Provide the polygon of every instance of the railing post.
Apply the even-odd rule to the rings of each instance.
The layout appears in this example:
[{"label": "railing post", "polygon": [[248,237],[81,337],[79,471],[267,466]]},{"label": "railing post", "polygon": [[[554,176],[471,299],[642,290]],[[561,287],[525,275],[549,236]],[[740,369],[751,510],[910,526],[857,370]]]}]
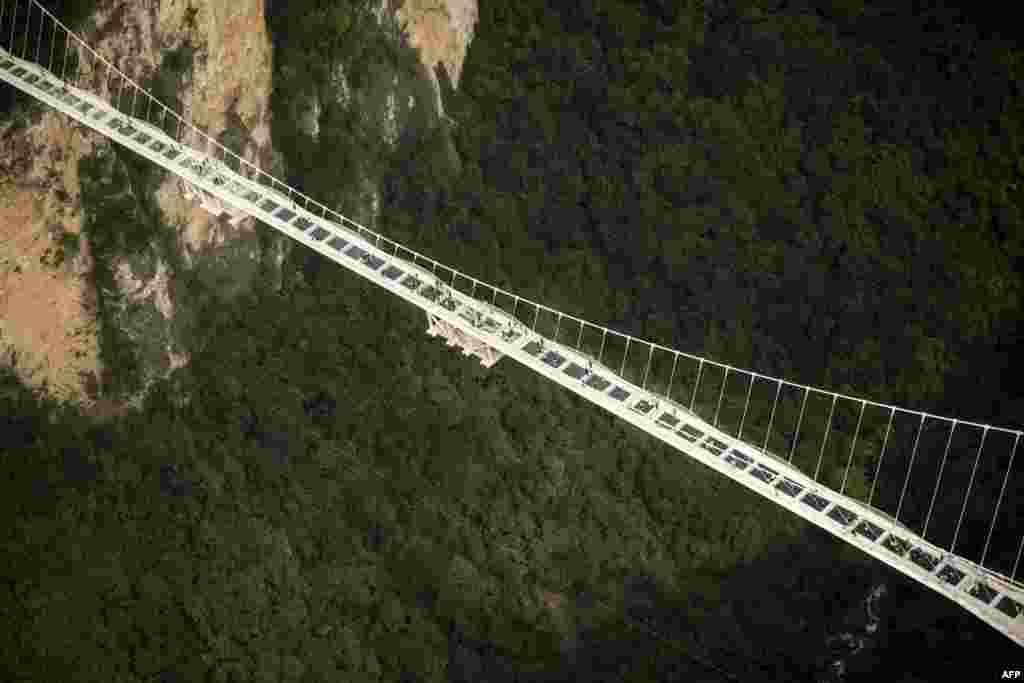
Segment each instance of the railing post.
[{"label": "railing post", "polygon": [[[23,42],[22,59],[27,60],[27,47],[32,8],[31,0],[29,0],[28,14],[26,20],[25,34]],[[14,17],[16,24],[16,13]],[[12,33],[13,31],[13,24],[12,26]]]},{"label": "railing post", "polygon": [[1017,433],[1007,470],[1002,485],[986,540],[980,564],[983,568],[985,562],[1000,507],[1008,481],[1019,442],[1021,434]]},{"label": "railing post", "polygon": [[855,451],[858,436],[866,406],[866,401],[861,400],[862,405],[857,424],[845,473],[840,493],[844,494]]},{"label": "railing post", "polygon": [[65,30],[66,37],[65,42],[65,47],[62,62],[61,82],[66,82],[65,78],[67,58],[68,52],[70,48],[70,44],[71,36],[70,31]]},{"label": "railing post", "polygon": [[619,374],[620,377],[625,378],[624,371],[625,366],[628,356],[628,352],[631,340],[631,337],[627,335],[627,342]]},{"label": "railing post", "polygon": [[897,522],[899,522],[899,517],[904,499],[909,483],[916,454],[919,444],[925,418],[923,413],[920,420],[919,426],[908,467],[908,470],[899,500],[895,517]]},{"label": "railing post", "polygon": [[557,319],[555,332],[553,338],[554,343],[558,343],[558,335],[560,330],[560,326],[562,321],[563,316],[560,312]]},{"label": "railing post", "polygon": [[674,355],[672,357],[672,371],[669,375],[669,386],[665,391],[665,399],[671,401],[672,399],[672,383],[676,378],[676,365],[679,360],[679,351],[673,351]]},{"label": "railing post", "polygon": [[53,57],[56,40],[57,21],[53,21],[52,24],[53,28],[51,38],[51,44],[50,57],[49,55],[47,70],[53,73]]},{"label": "railing post", "polygon": [[531,302],[535,307],[535,315],[533,323],[531,330],[535,333],[539,317],[540,309],[539,305],[535,303]]},{"label": "railing post", "polygon": [[110,95],[108,86],[110,77],[110,73],[111,65],[104,60],[100,60],[101,66],[103,67],[102,76],[100,76],[100,66],[96,67],[96,94],[109,104]]},{"label": "railing post", "polygon": [[703,357],[700,360],[698,371],[694,388],[691,399],[690,407],[690,411],[694,412],[695,401],[698,390],[704,362]]},{"label": "railing post", "polygon": [[649,356],[645,370],[642,385],[642,389],[646,390],[646,385],[650,368],[652,363],[654,347],[651,343],[650,348]]},{"label": "railing post", "polygon": [[718,427],[718,423],[720,411],[724,396],[724,392],[726,387],[730,368],[726,366],[719,398],[717,404],[713,422],[713,426]]},{"label": "railing post", "polygon": [[791,463],[795,453],[803,417],[805,413],[806,404],[809,396],[810,387],[804,386],[805,394],[802,401],[801,410],[793,437],[793,441],[790,454],[787,462]]},{"label": "railing post", "polygon": [[[84,70],[83,65],[85,60],[84,59],[76,59],[76,68],[74,76],[74,86],[81,88],[81,84]],[[84,42],[80,41],[78,43],[82,46],[84,54],[89,54],[88,47]]]},{"label": "railing post", "polygon": [[934,506],[941,485],[944,469],[949,452],[953,436],[959,420],[953,419],[951,425],[951,427],[940,466],[935,487],[932,498],[926,518],[922,534],[922,538],[927,539],[927,531]]},{"label": "railing post", "polygon": [[751,379],[746,397],[744,408],[739,426],[737,438],[742,441],[742,432],[748,411],[753,386],[758,376],[757,373],[750,372]]},{"label": "railing post", "polygon": [[770,436],[778,401],[781,391],[782,384],[781,380],[777,380],[777,389],[770,415],[768,426],[766,430],[765,439],[761,449],[762,454],[763,453],[767,452],[767,447]]},{"label": "railing post", "polygon": [[[104,93],[104,88],[109,78],[109,68],[101,61],[99,66],[96,67],[95,75],[94,77],[96,82],[95,86],[95,90],[90,89],[90,92],[94,92],[98,97],[106,102],[108,97]],[[103,75],[101,78],[101,66],[104,67]]]},{"label": "railing post", "polygon": [[602,340],[599,352],[599,356],[598,361],[601,365],[603,357],[603,352],[605,345],[607,333],[608,332],[607,328],[602,328]]},{"label": "railing post", "polygon": [[44,22],[45,16],[40,12],[40,19],[39,36],[37,42],[37,47],[35,63],[41,66],[40,59],[40,55],[42,38],[44,30]]},{"label": "railing post", "polygon": [[979,462],[989,428],[985,426],[983,432],[982,438],[979,446],[972,472],[964,498],[964,502],[954,535],[950,551],[951,553],[955,554],[955,549],[958,537],[963,520],[969,500],[969,496],[971,491]]},{"label": "railing post", "polygon": [[834,413],[834,409],[838,398],[838,394],[833,394],[833,400],[825,433],[816,468],[814,477],[814,481],[817,482],[818,477],[820,470],[820,468],[830,432],[832,418]]},{"label": "railing post", "polygon": [[868,501],[869,507],[872,503],[873,497],[881,470],[882,461],[883,461],[891,428],[893,422],[895,411],[895,407],[890,407],[890,416],[883,441],[882,449],[879,458]]},{"label": "railing post", "polygon": [[16,22],[18,7],[18,0],[15,0],[14,8],[13,10],[12,17],[11,38],[10,43],[11,47],[10,51],[12,55],[15,54],[16,49],[15,46],[15,32]]},{"label": "railing post", "polygon": [[1011,575],[1012,580],[1016,581],[1016,576],[1022,553],[1024,550],[1024,533],[1022,533],[1021,540],[1012,570]]}]

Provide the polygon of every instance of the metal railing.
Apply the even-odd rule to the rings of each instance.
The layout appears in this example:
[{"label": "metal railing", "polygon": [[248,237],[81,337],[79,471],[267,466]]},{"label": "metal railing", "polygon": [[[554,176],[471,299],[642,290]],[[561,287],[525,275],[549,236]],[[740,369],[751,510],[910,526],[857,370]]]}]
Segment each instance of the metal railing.
[{"label": "metal railing", "polygon": [[[1016,510],[1003,507],[1022,431],[936,415],[793,382],[662,346],[570,315],[472,277],[394,241],[342,215],[274,177],[230,149],[154,97],[86,43],[35,0],[0,0],[0,46],[23,59],[33,59],[61,80],[93,92],[121,112],[155,126],[175,140],[217,160],[249,180],[274,191],[305,210],[353,230],[376,247],[428,269],[442,283],[508,314],[532,331],[587,355],[600,367],[663,397],[666,405],[695,414],[717,428],[798,469],[824,485],[871,507],[941,548],[1016,586],[1024,539],[1015,524]],[[19,18],[25,30],[18,34]]]}]

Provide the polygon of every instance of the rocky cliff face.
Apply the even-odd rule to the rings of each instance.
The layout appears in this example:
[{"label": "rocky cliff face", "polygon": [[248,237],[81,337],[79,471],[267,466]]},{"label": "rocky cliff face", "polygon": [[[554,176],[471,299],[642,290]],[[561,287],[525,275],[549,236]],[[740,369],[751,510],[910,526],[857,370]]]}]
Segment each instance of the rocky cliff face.
[{"label": "rocky cliff face", "polygon": [[10,121],[0,127],[0,362],[14,367],[23,381],[34,387],[48,386],[54,396],[65,399],[82,395],[83,378],[100,374],[95,316],[95,297],[85,278],[92,265],[88,242],[80,242],[77,254],[64,253],[59,242],[64,234],[79,236],[83,217],[73,204],[78,191],[77,156],[91,153],[95,136],[86,136],[63,115],[46,112],[35,125],[17,131]]},{"label": "rocky cliff face", "polygon": [[[172,241],[155,241],[134,253],[114,256],[105,265],[114,275],[117,291],[107,298],[102,322],[97,319],[97,291],[90,273],[96,265],[89,237],[82,229],[90,206],[79,172],[82,159],[101,158],[116,166],[111,142],[55,112],[45,111],[22,128],[9,122],[0,129],[0,361],[12,365],[25,383],[96,412],[116,410],[133,396],[105,397],[105,379],[118,370],[101,363],[102,325],[118,326],[137,348],[143,388],[155,378],[187,363],[190,356],[174,320],[190,306],[173,288],[177,267],[196,268],[205,264],[220,273],[227,289],[243,290],[256,272],[254,265],[263,258],[251,218],[236,227],[203,211],[181,194],[174,177],[166,175],[153,194],[162,216],[163,229],[175,233]],[[263,17],[263,0],[206,3],[111,0],[100,4],[84,40],[138,83],[151,82],[169,53],[190,58],[170,66],[177,70],[179,110],[212,136],[230,136],[246,158],[272,168],[269,104],[272,52]],[[90,61],[80,54],[85,67],[83,77],[89,88],[107,95],[113,86],[88,67]]]},{"label": "rocky cliff face", "polygon": [[[261,248],[253,218],[234,226],[202,210],[182,193],[175,177],[165,174],[152,186],[132,182],[133,174],[106,139],[45,108],[41,113],[0,124],[0,362],[12,365],[24,383],[97,414],[116,413],[143,395],[150,382],[189,363],[187,323],[193,303],[176,283],[184,273],[199,274],[227,296],[248,289],[262,262],[277,274],[290,243],[276,235],[269,249]],[[102,0],[82,38],[133,80],[177,100],[175,108],[199,127],[273,174],[283,172],[281,159],[270,146],[273,51],[264,16],[264,0],[239,0],[230,3],[189,0]],[[436,68],[441,65],[456,86],[476,22],[477,0],[383,0],[375,10],[378,22],[418,51],[424,71],[419,80],[433,88],[435,115],[442,113]],[[397,73],[368,74],[371,85],[359,93],[349,87],[345,63],[332,66],[332,93],[320,93],[310,104],[309,133],[315,135],[321,98],[364,109],[390,143],[414,123],[414,100],[422,98],[417,84],[402,82]],[[113,254],[92,244],[94,237],[85,227],[103,202],[118,200],[158,206],[160,229],[141,249]],[[133,392],[112,392],[110,378],[121,370],[101,348],[107,326],[134,347],[141,377]],[[368,177],[349,190],[361,208],[355,217],[371,223],[379,208],[375,179]],[[118,90],[81,54],[87,87],[104,95]],[[99,200],[93,190],[98,178],[83,178],[85,167],[109,180],[111,190]],[[97,265],[112,275],[112,284],[97,284]],[[114,218],[101,227],[115,234],[121,227]]]},{"label": "rocky cliff face", "polygon": [[417,50],[435,90],[437,111],[443,111],[436,71],[438,66],[443,67],[453,87],[457,88],[461,77],[462,67],[478,21],[478,0],[392,0],[389,4],[399,24],[409,40],[409,44]]}]

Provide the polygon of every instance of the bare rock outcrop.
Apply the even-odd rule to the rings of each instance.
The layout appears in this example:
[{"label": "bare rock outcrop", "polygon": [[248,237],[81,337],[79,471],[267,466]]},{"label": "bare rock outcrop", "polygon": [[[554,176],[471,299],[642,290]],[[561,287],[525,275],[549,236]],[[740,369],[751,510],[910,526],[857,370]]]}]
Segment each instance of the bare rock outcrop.
[{"label": "bare rock outcrop", "polygon": [[[120,0],[105,6],[95,15],[96,35],[90,44],[136,82],[143,82],[159,71],[166,50],[186,50],[192,54],[192,66],[183,75],[177,94],[182,106],[180,114],[208,135],[218,139],[235,123],[233,133],[241,136],[243,158],[264,168],[274,165],[275,158],[270,147],[270,94],[272,83],[272,47],[266,29],[263,0],[244,0],[228,3],[209,3],[186,0],[127,2]],[[236,237],[237,230],[200,209],[198,205],[182,196],[175,177],[168,176],[156,197],[170,224],[177,225],[184,254],[188,257],[208,246],[219,246]],[[82,53],[88,78],[101,93],[117,92],[117,84],[102,78],[104,69]],[[243,232],[253,232],[255,221],[249,218],[238,227]]]},{"label": "bare rock outcrop", "polygon": [[[0,126],[0,363],[11,365],[24,383],[60,399],[115,415],[118,409],[103,397],[103,378],[116,368],[103,368],[99,351],[100,331],[96,316],[97,295],[87,277],[94,263],[88,239],[81,231],[84,220],[79,164],[82,159],[109,152],[113,143],[56,112],[45,111],[26,126]],[[270,98],[272,74],[272,46],[266,30],[263,0],[239,0],[229,3],[188,0],[101,0],[84,41],[138,83],[145,84],[156,75],[169,51],[189,56],[189,63],[181,74],[177,95],[183,115],[215,138],[227,133],[245,158],[267,168],[277,163],[270,146]],[[174,300],[169,256],[156,245],[140,258],[115,258],[108,266],[115,274],[121,300],[128,303],[117,322],[146,352],[145,382],[188,362],[188,352],[176,340],[171,323],[185,303]],[[240,290],[255,273],[260,254],[252,218],[235,226],[198,208],[178,190],[175,178],[168,175],[154,195],[165,222],[175,230],[179,261],[191,266],[206,256],[216,256],[216,268],[229,271]],[[105,96],[114,84],[91,56],[79,49],[84,86]]]},{"label": "bare rock outcrop", "polygon": [[478,16],[478,0],[384,0],[389,6],[411,45],[419,52],[420,58],[433,84],[437,100],[437,111],[442,112],[440,89],[435,70],[438,65],[443,66],[453,87],[457,88],[460,80],[464,61],[475,32]]},{"label": "bare rock outcrop", "polygon": [[[77,164],[65,162],[71,148],[90,151],[92,144],[62,114],[46,111],[36,125],[16,131],[10,123],[0,129],[0,323],[0,363],[13,367],[24,383],[37,388],[45,387],[54,398],[69,399],[82,395],[83,378],[100,374],[96,324],[94,314],[95,296],[85,277],[92,265],[87,241],[80,239],[82,217],[73,204],[78,185]],[[78,239],[78,254],[71,253],[60,244],[63,234],[66,244]]]},{"label": "bare rock outcrop", "polygon": [[[289,245],[281,237],[268,255],[261,252],[253,218],[234,223],[208,213],[181,192],[176,178],[167,175],[151,196],[174,239],[156,241],[140,254],[100,257],[83,232],[85,220],[80,160],[112,157],[112,142],[53,111],[42,111],[24,125],[0,124],[0,363],[11,365],[27,385],[42,389],[55,398],[79,404],[96,414],[113,415],[129,403],[105,394],[106,380],[118,369],[102,366],[100,348],[103,324],[110,324],[140,349],[145,384],[189,362],[189,351],[178,338],[176,320],[187,318],[189,302],[180,300],[174,285],[176,267],[213,269],[229,291],[243,291],[258,273],[261,259],[279,267]],[[270,142],[273,51],[264,16],[265,0],[238,0],[230,3],[189,0],[100,0],[84,40],[129,77],[143,85],[174,68],[176,110],[211,136],[225,141],[246,159],[278,174],[283,167]],[[434,97],[436,114],[443,114],[436,68],[443,67],[452,85],[457,87],[478,16],[477,0],[382,0],[376,11],[417,50]],[[398,84],[393,73],[373,74],[361,101],[355,102],[342,65],[336,65],[336,98],[374,113],[391,144],[416,115],[415,86]],[[81,48],[81,84],[103,96],[111,93],[118,83]],[[114,276],[115,297],[100,297],[89,277],[99,259]],[[372,178],[365,177],[351,191],[365,200],[368,220],[377,214],[378,193]],[[115,319],[98,322],[99,308],[107,319],[114,308]]]}]

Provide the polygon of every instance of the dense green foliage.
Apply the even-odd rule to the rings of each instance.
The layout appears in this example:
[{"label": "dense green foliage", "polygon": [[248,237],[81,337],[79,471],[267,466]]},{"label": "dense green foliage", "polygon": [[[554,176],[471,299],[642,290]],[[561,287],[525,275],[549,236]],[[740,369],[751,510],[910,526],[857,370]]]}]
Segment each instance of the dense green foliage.
[{"label": "dense green foliage", "polygon": [[[429,109],[424,103],[433,101],[433,92],[423,79],[417,78],[417,54],[379,23],[363,2],[289,2],[268,17],[268,26],[279,49],[272,101],[275,148],[285,153],[288,161],[285,173],[287,179],[324,204],[351,216],[359,216],[363,202],[356,190],[365,178],[377,178],[384,172],[393,153],[381,133],[381,122],[377,116],[381,98],[394,95],[395,85],[411,82],[408,88],[418,102],[415,115],[403,133],[403,138],[415,140],[428,125]],[[315,138],[307,133],[301,123],[314,97],[321,107],[317,121],[321,133]],[[349,103],[341,102],[338,74],[343,73],[350,93]]]},{"label": "dense green foliage", "polygon": [[[719,666],[744,678],[797,679],[820,666],[821,629],[854,598],[835,595],[860,556],[814,538],[797,519],[510,362],[488,372],[422,334],[422,316],[345,271],[298,251],[280,292],[268,286],[229,303],[212,300],[200,310],[191,366],[158,385],[139,413],[103,426],[34,398],[5,374],[0,385],[0,503],[5,517],[0,587],[0,645],[12,680],[409,681],[588,680],[690,680]],[[383,187],[381,230],[457,267],[587,318],[734,363],[920,406],[948,406],[969,414],[981,405],[948,390],[1016,321],[1020,288],[1021,77],[1019,56],[950,26],[923,60],[916,32],[857,3],[831,3],[818,11],[793,3],[771,11],[758,1],[699,7],[673,2],[485,3],[460,88],[445,102],[461,164],[449,162],[445,128],[427,123],[392,149],[351,108],[327,106],[318,145],[300,130],[291,102],[328,82],[327,57],[343,60],[355,91],[380,62],[414,73],[413,54],[393,47],[366,14],[345,3],[291,2],[270,20],[277,48],[274,141],[294,181],[325,203],[343,204],[345,184],[374,173]],[[144,206],[146,170],[122,158],[86,162],[83,176],[93,177],[90,244],[125,251],[155,225]],[[722,602],[745,591],[728,577],[745,565],[754,597],[810,592],[820,616],[800,627],[789,603],[741,621],[729,638],[707,640]],[[957,642],[979,628],[972,618],[943,603],[919,614],[945,628],[929,637]],[[810,589],[788,555],[770,564],[765,556],[795,540],[818,551]],[[124,173],[142,190],[122,207],[108,179]],[[565,596],[562,608],[543,607],[542,590]],[[952,58],[964,45],[975,50],[972,63]],[[920,666],[957,656],[951,647]]]},{"label": "dense green foliage", "polygon": [[[96,313],[100,331],[100,357],[105,367],[115,369],[104,381],[109,396],[128,395],[140,390],[143,379],[139,344],[128,337],[118,317],[130,304],[115,279],[114,264],[118,259],[127,259],[138,271],[151,266],[154,254],[163,259],[180,275],[179,284],[182,290],[187,290],[191,279],[182,266],[175,231],[167,224],[154,194],[167,175],[165,170],[122,146],[115,144],[81,160],[79,168],[82,190],[83,232],[89,241],[92,269],[89,275],[90,285],[96,291]],[[187,45],[165,54],[160,71],[141,86],[178,110],[177,92],[184,74],[191,69],[193,50]],[[127,112],[131,107],[130,98],[124,96],[121,107]]]}]

